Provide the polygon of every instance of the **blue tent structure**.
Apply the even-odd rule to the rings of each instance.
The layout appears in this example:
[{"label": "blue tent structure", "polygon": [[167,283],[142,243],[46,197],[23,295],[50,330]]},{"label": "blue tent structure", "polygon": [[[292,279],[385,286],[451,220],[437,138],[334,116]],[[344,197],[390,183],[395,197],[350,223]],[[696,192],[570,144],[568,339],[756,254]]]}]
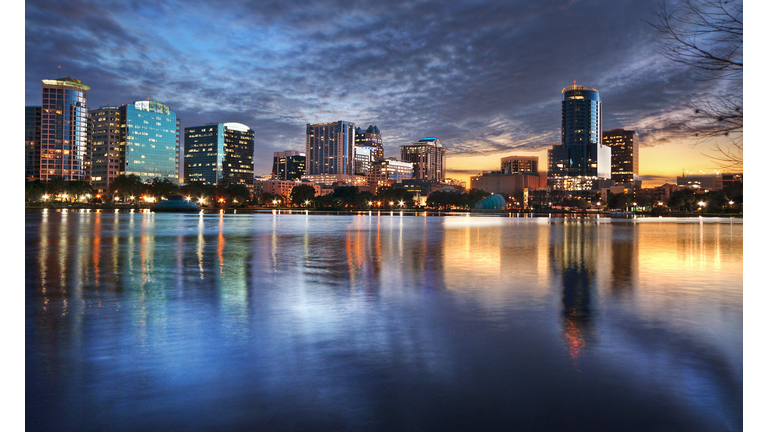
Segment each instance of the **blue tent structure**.
[{"label": "blue tent structure", "polygon": [[501,195],[493,194],[485,198],[475,204],[475,209],[488,210],[506,210],[506,201]]}]

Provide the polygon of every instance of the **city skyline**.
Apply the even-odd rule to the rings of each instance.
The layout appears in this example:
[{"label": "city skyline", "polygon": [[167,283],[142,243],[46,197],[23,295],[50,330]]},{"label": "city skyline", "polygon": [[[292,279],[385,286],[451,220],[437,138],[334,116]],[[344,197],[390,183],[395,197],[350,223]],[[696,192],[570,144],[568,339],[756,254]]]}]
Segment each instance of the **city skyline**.
[{"label": "city skyline", "polygon": [[[692,140],[680,136],[679,121],[686,111],[689,96],[716,89],[718,81],[693,81],[689,70],[671,65],[653,42],[650,10],[657,2],[621,2],[509,4],[462,3],[439,7],[428,3],[393,5],[360,2],[341,8],[331,1],[300,7],[282,2],[252,7],[240,2],[211,14],[214,4],[201,1],[177,5],[173,2],[149,6],[74,1],[67,9],[48,7],[46,1],[29,1],[25,13],[25,105],[39,105],[41,79],[56,79],[59,71],[90,86],[88,105],[91,109],[150,98],[173,108],[180,120],[182,128],[213,122],[240,122],[255,130],[256,175],[270,172],[273,152],[304,148],[305,125],[346,120],[362,126],[376,123],[382,132],[385,157],[398,157],[399,147],[427,136],[436,136],[447,146],[447,178],[465,179],[484,170],[496,169],[500,156],[519,155],[546,157],[546,150],[560,141],[560,89],[574,82],[598,89],[603,100],[604,129],[633,129],[640,135],[641,178],[648,187],[671,181],[684,170],[712,172],[716,165],[700,153],[709,151],[707,143],[691,149]],[[344,19],[319,19],[327,9],[346,11]],[[575,31],[584,22],[601,23],[588,31]]]}]

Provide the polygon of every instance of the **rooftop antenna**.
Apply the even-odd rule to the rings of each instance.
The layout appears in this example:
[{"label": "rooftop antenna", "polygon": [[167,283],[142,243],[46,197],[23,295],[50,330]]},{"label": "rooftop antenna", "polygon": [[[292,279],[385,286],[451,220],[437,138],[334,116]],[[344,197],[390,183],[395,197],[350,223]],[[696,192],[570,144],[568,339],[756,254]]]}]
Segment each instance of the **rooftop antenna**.
[{"label": "rooftop antenna", "polygon": [[61,66],[58,66],[59,78],[60,80],[61,76]]}]

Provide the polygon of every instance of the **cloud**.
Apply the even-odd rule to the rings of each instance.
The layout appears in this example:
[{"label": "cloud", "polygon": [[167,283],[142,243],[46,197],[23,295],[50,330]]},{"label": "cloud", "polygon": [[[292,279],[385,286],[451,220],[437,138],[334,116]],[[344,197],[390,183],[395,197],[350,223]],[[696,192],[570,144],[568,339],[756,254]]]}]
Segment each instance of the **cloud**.
[{"label": "cloud", "polygon": [[[519,149],[536,150],[559,142],[561,89],[576,80],[601,91],[606,128],[634,128],[649,138],[643,145],[658,145],[673,141],[689,95],[705,91],[709,84],[691,81],[683,69],[669,67],[652,45],[646,3],[630,1],[453,2],[421,1],[396,2],[327,0],[318,2],[260,1],[206,2],[162,2],[72,1],[64,8],[45,0],[26,1],[26,104],[40,103],[40,79],[51,77],[61,63],[63,72],[91,86],[89,105],[93,107],[150,98],[165,103],[177,112],[183,127],[218,121],[240,121],[255,129],[260,151],[304,147],[304,124],[344,119],[359,124],[376,123],[382,131],[387,157],[399,154],[399,146],[429,135],[438,136],[454,154],[468,155]],[[271,154],[256,154],[262,171],[270,169]]]}]

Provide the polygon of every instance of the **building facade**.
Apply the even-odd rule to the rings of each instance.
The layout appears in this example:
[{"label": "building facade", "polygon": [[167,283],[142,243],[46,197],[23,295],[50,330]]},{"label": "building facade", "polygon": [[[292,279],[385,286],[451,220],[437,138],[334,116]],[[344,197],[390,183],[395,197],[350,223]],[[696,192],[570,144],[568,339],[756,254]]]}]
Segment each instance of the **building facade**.
[{"label": "building facade", "polygon": [[184,143],[184,182],[198,181],[207,184],[215,184],[224,181],[234,184],[242,184],[252,189],[254,180],[254,131],[244,124],[232,122],[226,123],[212,123],[200,126],[185,128]]},{"label": "building facade", "polygon": [[372,193],[376,193],[379,187],[389,186],[395,183],[399,183],[412,178],[413,170],[413,165],[408,162],[399,161],[393,158],[374,161],[371,164],[371,168],[366,176],[368,185],[371,189]]},{"label": "building facade", "polygon": [[101,107],[91,112],[92,136],[92,186],[97,192],[102,193],[108,191],[110,183],[118,176],[125,174],[125,117],[126,109],[124,105],[120,107],[114,106]]},{"label": "building facade", "polygon": [[380,160],[384,158],[383,149],[383,144],[380,131],[378,127],[372,124],[365,130],[359,127],[355,129],[355,146],[374,147],[372,154],[372,160]]},{"label": "building facade", "polygon": [[125,175],[138,175],[145,182],[155,179],[166,179],[178,184],[180,180],[179,161],[180,142],[179,137],[179,123],[175,113],[162,103],[151,101],[138,101],[125,106]]},{"label": "building facade", "polygon": [[435,181],[441,182],[445,180],[446,149],[440,141],[435,137],[427,137],[408,145],[401,145],[401,161],[413,164],[413,172],[412,179]]},{"label": "building facade", "polygon": [[608,130],[602,133],[603,144],[611,148],[611,179],[618,184],[634,182],[639,181],[639,144],[635,138],[636,134],[634,130],[616,129]]},{"label": "building facade", "polygon": [[25,148],[24,152],[25,158],[25,178],[32,180],[41,178],[39,170],[40,166],[39,162],[41,151],[41,129],[42,107],[34,106],[27,106],[25,109]]},{"label": "building facade", "polygon": [[272,178],[278,180],[300,180],[306,171],[306,155],[302,152],[294,150],[285,150],[287,151],[273,153],[273,159]]},{"label": "building facade", "polygon": [[371,169],[371,165],[374,160],[373,155],[375,151],[375,147],[361,146],[356,145],[354,148],[354,175],[364,175],[368,174],[369,170]]},{"label": "building facade", "polygon": [[478,189],[497,194],[500,194],[509,197],[522,197],[526,189],[531,190],[538,189],[546,186],[546,173],[539,173],[521,172],[509,174],[504,174],[498,171],[494,172],[493,171],[470,177],[470,189]]},{"label": "building facade", "polygon": [[538,173],[538,156],[509,156],[507,157],[501,158],[501,174],[526,173]]},{"label": "building facade", "polygon": [[695,189],[718,191],[723,189],[723,175],[718,173],[716,174],[690,174],[677,177],[677,185]]},{"label": "building facade", "polygon": [[306,133],[306,175],[331,174],[350,175],[354,173],[354,123],[343,121],[339,121],[331,123],[307,124]]},{"label": "building facade", "polygon": [[90,152],[88,134],[88,123],[89,111],[87,105],[87,94],[90,87],[73,78],[61,78],[53,80],[42,80],[43,84],[42,105],[40,111],[40,139],[39,150],[35,149],[32,155],[32,167],[33,177],[45,181],[58,177],[71,181],[90,181]]},{"label": "building facade", "polygon": [[[555,180],[555,185],[559,187],[586,189],[590,190],[594,188],[592,180],[603,179],[611,179],[611,152],[610,148],[602,144],[602,107],[598,91],[592,88],[578,85],[565,87],[562,91],[562,97],[561,144],[553,146],[548,152],[548,176]],[[558,180],[565,177],[576,178],[581,180],[561,182]]]}]

